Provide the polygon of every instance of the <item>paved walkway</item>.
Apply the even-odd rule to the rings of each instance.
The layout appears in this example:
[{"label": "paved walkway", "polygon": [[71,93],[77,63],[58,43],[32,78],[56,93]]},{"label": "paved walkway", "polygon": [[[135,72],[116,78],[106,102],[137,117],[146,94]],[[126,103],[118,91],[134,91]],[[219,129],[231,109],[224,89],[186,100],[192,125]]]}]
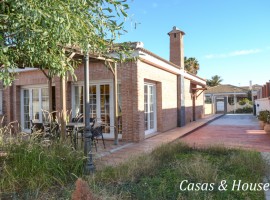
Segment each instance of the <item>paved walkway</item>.
[{"label": "paved walkway", "polygon": [[231,115],[226,115],[217,120],[216,120],[204,127],[188,135],[181,139],[181,141],[197,146],[222,145],[229,147],[238,147],[246,149],[250,149],[255,150],[261,152],[270,152],[270,135],[266,134],[264,130],[260,130],[259,126],[258,121],[255,116],[247,114],[233,114]]},{"label": "paved walkway", "polygon": [[[115,165],[128,159],[133,156],[143,153],[149,152],[158,146],[174,141],[195,130],[203,126],[219,117],[223,115],[218,114],[216,115],[212,115],[188,124],[184,127],[176,128],[166,132],[158,134],[143,141],[138,143],[123,143],[113,148],[112,144],[104,151],[100,152],[101,148],[96,154],[93,150],[95,161],[96,159],[97,169],[101,166],[108,165]],[[98,145],[101,146],[101,144]]]}]

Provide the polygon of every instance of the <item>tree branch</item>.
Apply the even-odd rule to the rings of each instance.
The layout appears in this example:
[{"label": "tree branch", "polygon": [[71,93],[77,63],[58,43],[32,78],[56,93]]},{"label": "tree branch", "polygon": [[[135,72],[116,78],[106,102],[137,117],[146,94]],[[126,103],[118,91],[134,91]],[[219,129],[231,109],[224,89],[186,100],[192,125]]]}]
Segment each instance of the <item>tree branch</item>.
[{"label": "tree branch", "polygon": [[48,79],[52,78],[44,71],[44,70],[39,68]]}]

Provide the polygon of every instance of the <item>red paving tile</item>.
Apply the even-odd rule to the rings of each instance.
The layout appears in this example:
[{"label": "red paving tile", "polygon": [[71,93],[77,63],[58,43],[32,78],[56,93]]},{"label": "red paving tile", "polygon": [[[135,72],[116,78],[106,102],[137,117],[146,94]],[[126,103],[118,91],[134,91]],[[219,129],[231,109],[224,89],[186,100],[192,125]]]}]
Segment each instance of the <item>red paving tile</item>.
[{"label": "red paving tile", "polygon": [[[221,115],[215,115],[211,116],[207,116],[206,118],[188,124],[184,127],[180,128],[176,128],[172,130],[162,133],[160,133],[141,142],[137,143],[128,143],[130,144],[124,143],[117,146],[110,145],[107,149],[107,142],[106,145],[106,149],[101,149],[99,148],[97,153],[93,152],[97,168],[101,168],[106,165],[116,165],[129,159],[137,155],[152,151],[155,148],[161,145],[174,141],[182,136],[195,129],[199,127],[220,116]],[[114,151],[114,149],[120,147],[120,149]]]},{"label": "red paving tile", "polygon": [[[270,152],[270,135],[266,134],[264,130],[259,130],[258,122],[257,124],[254,118],[252,125],[247,124],[243,124],[243,120],[238,126],[236,122],[231,124],[227,123],[223,126],[222,123],[218,123],[219,120],[222,120],[222,118],[217,120],[217,123],[212,123],[195,131],[188,135],[180,139],[182,141],[187,143],[191,145],[202,146],[217,145],[221,144],[227,147],[237,147],[246,149],[250,149],[262,152]],[[227,121],[234,120],[228,117]],[[247,118],[251,117],[251,121],[253,116],[247,116]]]},{"label": "red paving tile", "polygon": [[[263,152],[270,152],[270,135],[266,134],[263,130],[259,130],[258,121],[253,115],[226,115],[218,119],[221,115],[214,115],[188,124],[184,127],[178,128],[156,135],[138,143],[121,143],[117,146],[112,143],[114,142],[106,142],[106,149],[103,149],[101,145],[97,148],[99,148],[97,152],[93,152],[96,161],[97,169],[106,165],[116,165],[129,159],[135,156],[143,153],[152,151],[156,147],[166,143],[179,140],[187,143],[192,146],[199,147],[222,145],[231,148],[237,148],[250,149]],[[204,125],[213,120],[213,119],[217,119],[205,126]]]}]

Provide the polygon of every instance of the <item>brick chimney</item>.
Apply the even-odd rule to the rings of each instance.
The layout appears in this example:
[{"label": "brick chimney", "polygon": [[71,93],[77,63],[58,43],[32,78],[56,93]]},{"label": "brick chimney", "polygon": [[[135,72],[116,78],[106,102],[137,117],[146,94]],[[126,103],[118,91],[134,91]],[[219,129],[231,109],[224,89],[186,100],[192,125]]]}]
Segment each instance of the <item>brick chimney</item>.
[{"label": "brick chimney", "polygon": [[180,69],[184,69],[184,50],[183,37],[185,34],[184,32],[180,30],[176,27],[174,25],[172,32],[171,30],[168,34],[170,37],[170,62],[171,62],[177,65]]}]

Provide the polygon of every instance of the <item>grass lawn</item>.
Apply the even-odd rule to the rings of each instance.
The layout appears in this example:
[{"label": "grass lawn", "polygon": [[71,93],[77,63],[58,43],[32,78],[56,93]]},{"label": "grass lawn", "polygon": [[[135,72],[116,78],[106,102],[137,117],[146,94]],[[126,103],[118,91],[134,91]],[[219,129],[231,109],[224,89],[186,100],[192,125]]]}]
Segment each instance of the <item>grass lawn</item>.
[{"label": "grass lawn", "polygon": [[24,141],[16,142],[5,145],[0,145],[0,149],[7,153],[5,156],[0,156],[0,199],[60,199],[58,198],[68,199],[71,195],[76,179],[82,176],[84,157],[82,151],[76,151],[69,145],[64,143],[56,142],[49,147],[44,146],[37,142],[33,141]]},{"label": "grass lawn", "polygon": [[[247,151],[232,149],[227,149],[219,147],[215,147],[204,149],[194,149],[180,143],[173,143],[157,148],[150,154],[138,157],[116,167],[107,167],[88,180],[90,186],[93,192],[103,199],[197,199],[246,199],[259,200],[264,199],[264,194],[263,190],[257,187],[258,191],[244,191],[247,184],[242,188],[238,190],[237,186],[234,187],[234,191],[232,191],[233,181],[237,181],[241,180],[242,185],[245,183],[261,183],[266,169],[266,166],[258,152]],[[218,188],[222,180],[226,181],[227,186],[226,190],[221,191],[222,187]],[[201,183],[202,185],[196,189],[196,183]],[[182,192],[180,189],[180,183],[185,180],[182,185]],[[209,187],[211,183],[213,187]]]},{"label": "grass lawn", "polygon": [[[264,191],[259,191],[241,190],[232,191],[232,185],[234,180],[244,183],[261,183],[266,170],[266,166],[259,153],[250,151],[245,151],[233,149],[227,149],[220,147],[215,147],[204,149],[194,149],[181,143],[172,143],[159,147],[149,154],[145,154],[130,160],[116,167],[106,167],[96,172],[93,176],[83,177],[88,183],[91,191],[99,199],[171,199],[238,199],[260,199],[264,199]],[[74,183],[77,178],[82,176],[84,159],[83,152],[74,151],[70,146],[60,143],[56,143],[49,147],[43,147],[37,143],[25,142],[0,147],[6,151],[7,155],[0,157],[0,198],[7,199],[11,197],[18,199],[69,199],[74,189]],[[226,180],[227,190],[221,191],[218,188],[222,180]],[[180,184],[183,180],[182,189],[180,191]],[[196,187],[196,183],[201,183],[200,187]]]}]

